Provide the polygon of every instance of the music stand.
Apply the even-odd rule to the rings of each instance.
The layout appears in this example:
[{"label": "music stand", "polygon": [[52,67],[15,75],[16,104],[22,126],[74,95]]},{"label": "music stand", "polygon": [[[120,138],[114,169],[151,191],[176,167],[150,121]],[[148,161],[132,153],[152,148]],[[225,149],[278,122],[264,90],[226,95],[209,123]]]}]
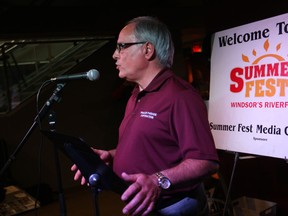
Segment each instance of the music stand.
[{"label": "music stand", "polygon": [[[111,167],[110,167],[102,160],[100,158],[83,139],[76,137],[60,133],[53,131],[41,130],[41,132],[61,150],[74,164],[76,164],[82,175],[86,180],[92,188],[94,195],[95,200],[97,200],[97,192],[103,190],[110,190],[115,192],[121,194],[126,190],[128,186],[126,182],[115,174]],[[97,202],[95,202],[95,212],[97,216],[99,214],[97,206]]]}]

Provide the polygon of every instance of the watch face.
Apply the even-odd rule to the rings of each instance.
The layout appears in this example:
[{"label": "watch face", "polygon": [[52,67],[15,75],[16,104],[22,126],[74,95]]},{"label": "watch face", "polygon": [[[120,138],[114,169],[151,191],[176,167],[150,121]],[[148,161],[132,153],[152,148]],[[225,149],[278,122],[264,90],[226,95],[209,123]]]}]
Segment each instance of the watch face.
[{"label": "watch face", "polygon": [[154,174],[156,175],[158,179],[158,183],[161,188],[164,189],[168,189],[171,185],[171,184],[170,180],[166,177],[160,172]]},{"label": "watch face", "polygon": [[160,184],[163,189],[168,189],[170,187],[171,183],[169,179],[165,177],[164,176],[161,180],[161,184]]}]

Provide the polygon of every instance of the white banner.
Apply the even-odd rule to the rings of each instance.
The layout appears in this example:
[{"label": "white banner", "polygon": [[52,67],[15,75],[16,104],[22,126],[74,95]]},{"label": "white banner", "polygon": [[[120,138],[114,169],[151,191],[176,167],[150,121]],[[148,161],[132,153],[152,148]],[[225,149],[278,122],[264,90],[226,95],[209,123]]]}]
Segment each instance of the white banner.
[{"label": "white banner", "polygon": [[283,14],[278,16],[241,26],[214,33],[211,57],[211,71],[209,101],[209,120],[211,129],[218,149],[287,159],[288,155],[288,14]]}]

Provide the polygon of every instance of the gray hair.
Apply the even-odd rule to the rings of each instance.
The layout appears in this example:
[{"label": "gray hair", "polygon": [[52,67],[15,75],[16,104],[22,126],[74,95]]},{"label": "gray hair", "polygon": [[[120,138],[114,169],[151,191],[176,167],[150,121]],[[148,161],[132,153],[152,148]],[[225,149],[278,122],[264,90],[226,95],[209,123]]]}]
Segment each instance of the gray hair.
[{"label": "gray hair", "polygon": [[171,34],[167,26],[158,19],[154,17],[148,16],[140,16],[128,21],[127,25],[128,24],[134,23],[135,25],[134,36],[140,41],[146,41],[151,43],[154,45],[156,53],[156,58],[158,58],[161,65],[162,65],[166,67],[171,68],[173,64],[174,52],[174,46]]}]

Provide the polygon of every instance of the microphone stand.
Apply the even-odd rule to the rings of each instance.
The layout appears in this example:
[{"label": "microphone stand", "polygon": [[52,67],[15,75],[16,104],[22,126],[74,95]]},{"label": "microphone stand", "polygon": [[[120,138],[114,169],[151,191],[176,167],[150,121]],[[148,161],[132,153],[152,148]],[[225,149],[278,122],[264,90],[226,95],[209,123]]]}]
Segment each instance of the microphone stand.
[{"label": "microphone stand", "polygon": [[[60,209],[61,215],[65,216],[67,212],[66,210],[66,206],[63,189],[62,182],[61,172],[60,163],[58,152],[58,149],[55,143],[54,144],[54,152],[56,169],[57,179],[58,192]],[[55,127],[56,121],[55,112],[51,111],[48,116],[48,120],[50,127],[50,131],[56,131]]]},{"label": "microphone stand", "polygon": [[94,208],[95,216],[99,216],[100,215],[99,210],[98,199],[98,195],[100,190],[98,186],[99,186],[100,177],[99,174],[95,173],[92,173],[89,177],[89,185],[90,185],[93,197],[94,204]]},{"label": "microphone stand", "polygon": [[60,97],[59,95],[62,90],[66,84],[67,83],[58,83],[57,86],[52,95],[46,102],[38,113],[33,122],[31,126],[28,130],[23,138],[15,150],[10,156],[7,161],[2,168],[0,172],[0,177],[2,176],[8,167],[12,162],[12,161],[16,159],[16,155],[22,148],[27,141],[30,136],[32,132],[35,128],[37,122],[40,123],[50,109],[53,103],[55,102],[59,102],[61,98]]}]

